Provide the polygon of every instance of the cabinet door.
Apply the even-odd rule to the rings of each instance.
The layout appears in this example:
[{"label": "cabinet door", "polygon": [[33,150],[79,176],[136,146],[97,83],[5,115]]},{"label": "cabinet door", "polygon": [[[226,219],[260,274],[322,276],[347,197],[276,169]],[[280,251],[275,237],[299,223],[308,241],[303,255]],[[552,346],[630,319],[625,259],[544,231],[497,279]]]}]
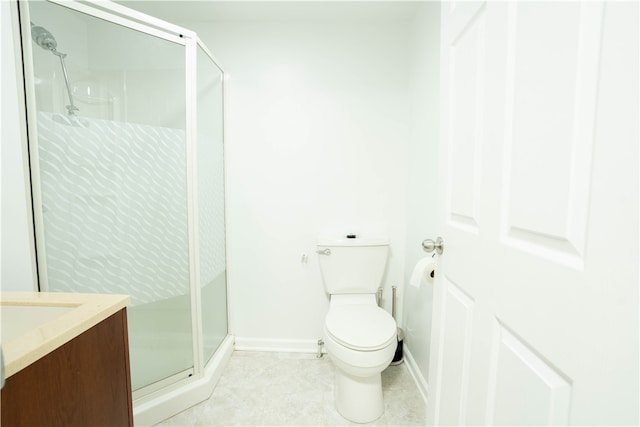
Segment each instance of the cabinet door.
[{"label": "cabinet door", "polygon": [[133,426],[131,383],[130,379],[126,308],[123,309],[7,379],[1,394],[0,424],[6,426]]}]

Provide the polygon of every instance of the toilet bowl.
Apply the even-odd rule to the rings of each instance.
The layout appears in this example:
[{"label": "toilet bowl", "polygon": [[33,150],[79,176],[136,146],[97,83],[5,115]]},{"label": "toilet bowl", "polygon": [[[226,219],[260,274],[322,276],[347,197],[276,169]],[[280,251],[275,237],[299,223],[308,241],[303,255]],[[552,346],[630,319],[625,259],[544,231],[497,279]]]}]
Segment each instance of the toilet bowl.
[{"label": "toilet bowl", "polygon": [[318,251],[321,271],[326,290],[330,297],[329,309],[325,319],[324,332],[325,349],[336,368],[334,388],[336,409],[344,418],[357,423],[368,423],[378,418],[384,413],[384,407],[381,380],[381,373],[392,361],[397,346],[396,323],[390,314],[377,305],[376,293],[385,269],[388,247],[386,239],[350,238],[340,239],[318,239]]},{"label": "toilet bowl", "polygon": [[384,411],[384,407],[380,373],[392,362],[397,343],[396,334],[396,323],[388,313],[376,305],[374,294],[368,303],[340,304],[340,295],[333,296],[325,322],[325,345],[329,356],[336,366],[335,397],[336,408],[343,417],[356,423],[367,423],[380,417]]}]

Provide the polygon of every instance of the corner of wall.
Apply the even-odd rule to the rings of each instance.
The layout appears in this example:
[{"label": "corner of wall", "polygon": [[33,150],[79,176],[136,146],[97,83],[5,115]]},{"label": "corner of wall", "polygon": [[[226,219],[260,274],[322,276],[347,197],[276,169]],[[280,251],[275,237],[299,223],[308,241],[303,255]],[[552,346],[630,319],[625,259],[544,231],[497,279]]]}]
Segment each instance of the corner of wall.
[{"label": "corner of wall", "polygon": [[[435,2],[426,2],[420,6],[411,24],[412,59],[411,66],[412,104],[411,133],[408,166],[408,189],[406,243],[404,266],[404,279],[406,284],[417,262],[426,255],[422,250],[420,244],[423,239],[430,238],[435,239],[437,232],[437,192],[439,129],[440,119],[439,115],[440,71],[439,58],[440,32],[440,4]],[[419,288],[405,287],[404,294],[403,324],[405,331],[405,343],[412,349],[411,358],[412,364],[424,383],[424,378],[428,378],[431,326],[432,288],[423,283]]]},{"label": "corner of wall", "polygon": [[0,288],[5,291],[37,291],[37,277],[35,259],[35,244],[33,236],[33,228],[27,148],[25,111],[21,67],[22,62],[19,47],[19,33],[16,2],[4,2],[0,3],[0,43],[1,47],[0,62],[2,73],[0,90],[1,144],[2,153],[1,157],[2,197],[0,202],[2,215],[1,255],[2,274]]}]

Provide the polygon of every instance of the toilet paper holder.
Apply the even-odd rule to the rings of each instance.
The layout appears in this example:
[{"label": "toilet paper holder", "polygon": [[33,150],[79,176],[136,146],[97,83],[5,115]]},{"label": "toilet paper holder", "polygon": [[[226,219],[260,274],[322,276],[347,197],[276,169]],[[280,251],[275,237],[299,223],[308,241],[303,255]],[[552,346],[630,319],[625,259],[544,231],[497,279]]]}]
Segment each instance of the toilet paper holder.
[{"label": "toilet paper holder", "polygon": [[428,253],[432,252],[435,250],[438,255],[441,255],[443,252],[443,248],[444,242],[442,238],[441,237],[437,237],[436,242],[431,239],[427,239],[423,240],[422,245],[423,250]]}]

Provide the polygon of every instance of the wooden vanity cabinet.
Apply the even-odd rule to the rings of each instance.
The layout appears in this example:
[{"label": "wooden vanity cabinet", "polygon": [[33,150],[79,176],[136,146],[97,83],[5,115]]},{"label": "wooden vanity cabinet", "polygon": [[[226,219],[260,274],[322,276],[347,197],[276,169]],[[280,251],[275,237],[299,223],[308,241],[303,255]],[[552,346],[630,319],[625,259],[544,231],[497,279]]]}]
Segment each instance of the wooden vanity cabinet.
[{"label": "wooden vanity cabinet", "polygon": [[0,425],[5,426],[133,426],[133,420],[126,307],[112,315],[20,371],[7,378],[5,385],[0,392]]}]

